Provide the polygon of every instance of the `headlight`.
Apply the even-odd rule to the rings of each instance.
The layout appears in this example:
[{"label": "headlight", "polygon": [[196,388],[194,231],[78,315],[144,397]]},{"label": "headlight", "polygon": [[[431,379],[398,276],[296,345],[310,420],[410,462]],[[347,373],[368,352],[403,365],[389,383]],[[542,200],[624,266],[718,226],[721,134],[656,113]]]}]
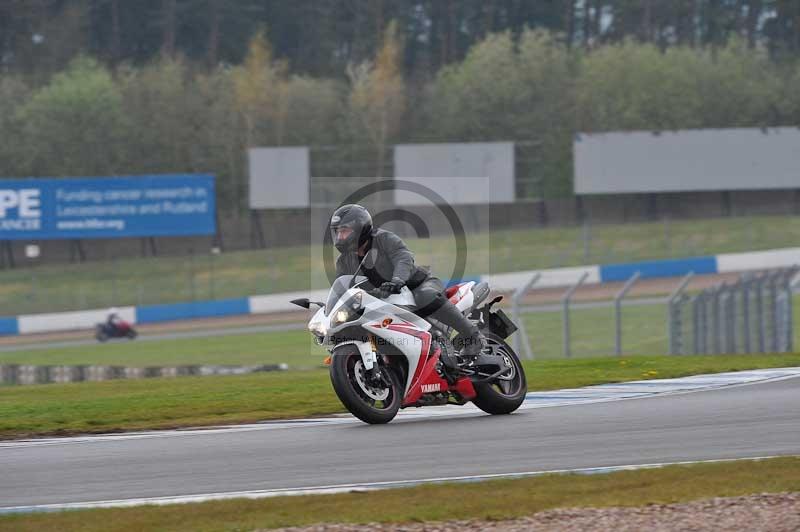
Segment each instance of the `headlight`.
[{"label": "headlight", "polygon": [[355,320],[362,315],[364,310],[362,306],[362,292],[357,292],[354,296],[344,303],[340,309],[336,311],[331,321],[331,327],[334,328],[344,323]]},{"label": "headlight", "polygon": [[316,336],[323,337],[327,335],[327,329],[322,322],[311,322],[308,327],[309,331]]}]

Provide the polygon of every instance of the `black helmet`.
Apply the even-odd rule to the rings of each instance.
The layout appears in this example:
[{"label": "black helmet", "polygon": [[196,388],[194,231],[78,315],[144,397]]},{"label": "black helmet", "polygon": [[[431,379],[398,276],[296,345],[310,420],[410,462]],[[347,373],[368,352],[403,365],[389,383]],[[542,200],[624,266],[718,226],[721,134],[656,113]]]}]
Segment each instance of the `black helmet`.
[{"label": "black helmet", "polygon": [[372,230],[372,218],[368,211],[362,206],[357,204],[349,204],[340,207],[333,213],[330,223],[331,234],[335,247],[341,252],[357,250],[369,237]]}]

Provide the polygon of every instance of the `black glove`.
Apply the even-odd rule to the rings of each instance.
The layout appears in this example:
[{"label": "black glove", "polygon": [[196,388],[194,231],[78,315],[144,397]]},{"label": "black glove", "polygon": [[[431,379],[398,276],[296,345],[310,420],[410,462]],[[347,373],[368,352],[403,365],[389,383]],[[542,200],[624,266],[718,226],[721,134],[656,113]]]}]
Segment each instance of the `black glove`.
[{"label": "black glove", "polygon": [[383,283],[379,288],[380,298],[384,299],[388,297],[392,294],[398,294],[405,285],[405,281],[398,278],[393,278],[392,281]]}]

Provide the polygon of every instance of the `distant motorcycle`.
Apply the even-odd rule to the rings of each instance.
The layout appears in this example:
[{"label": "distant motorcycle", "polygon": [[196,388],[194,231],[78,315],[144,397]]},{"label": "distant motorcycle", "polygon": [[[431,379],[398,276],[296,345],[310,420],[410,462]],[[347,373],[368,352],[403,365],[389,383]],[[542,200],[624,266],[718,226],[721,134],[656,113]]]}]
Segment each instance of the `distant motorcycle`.
[{"label": "distant motorcycle", "polygon": [[106,322],[97,324],[96,329],[95,338],[100,342],[105,342],[110,339],[119,338],[127,338],[132,340],[136,338],[138,334],[137,332],[130,323],[124,321],[120,321],[113,325]]}]

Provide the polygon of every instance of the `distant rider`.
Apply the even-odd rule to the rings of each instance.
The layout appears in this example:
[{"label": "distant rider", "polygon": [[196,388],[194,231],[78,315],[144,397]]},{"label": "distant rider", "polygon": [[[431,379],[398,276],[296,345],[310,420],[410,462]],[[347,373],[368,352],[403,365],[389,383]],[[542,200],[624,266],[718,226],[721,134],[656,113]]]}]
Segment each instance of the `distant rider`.
[{"label": "distant rider", "polygon": [[109,308],[108,315],[106,320],[106,324],[110,331],[114,331],[118,330],[121,325],[125,323],[119,315],[119,310],[115,307]]},{"label": "distant rider", "polygon": [[465,317],[445,295],[445,288],[441,280],[431,275],[427,269],[415,265],[413,254],[396,234],[386,230],[373,228],[372,219],[366,208],[356,204],[348,204],[337,209],[331,218],[330,227],[334,245],[340,253],[336,263],[337,276],[355,274],[364,257],[373,249],[377,254],[361,270],[373,286],[379,288],[381,299],[398,292],[406,285],[413,293],[417,305],[416,314],[422,317],[430,316],[459,332],[454,344],[464,357],[476,357],[485,345],[485,341],[477,326]]}]

